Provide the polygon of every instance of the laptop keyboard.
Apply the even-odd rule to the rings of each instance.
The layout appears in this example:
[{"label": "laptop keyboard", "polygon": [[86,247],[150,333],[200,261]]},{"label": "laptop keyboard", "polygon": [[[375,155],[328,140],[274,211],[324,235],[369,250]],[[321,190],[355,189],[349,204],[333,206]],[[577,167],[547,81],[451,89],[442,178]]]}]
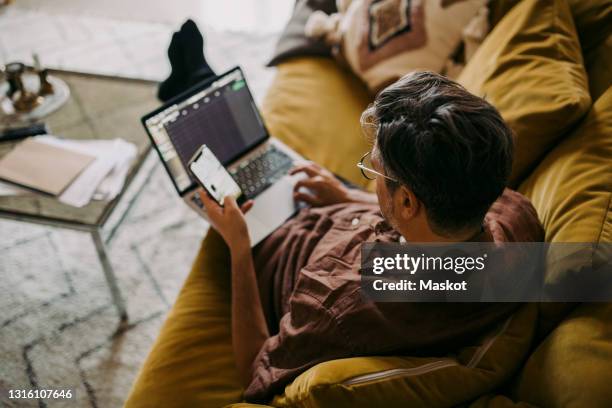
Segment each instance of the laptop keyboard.
[{"label": "laptop keyboard", "polygon": [[[277,181],[286,174],[293,165],[293,161],[289,156],[272,145],[269,145],[267,149],[263,150],[258,154],[251,157],[248,161],[244,161],[234,170],[230,173],[238,184],[245,195],[249,198],[253,198]],[[191,199],[198,207],[203,208],[201,201],[198,194],[193,194]]]},{"label": "laptop keyboard", "polygon": [[243,162],[231,173],[245,195],[249,198],[253,198],[284,176],[293,165],[293,161],[289,156],[272,145],[269,145],[267,149],[263,150],[258,154]]}]

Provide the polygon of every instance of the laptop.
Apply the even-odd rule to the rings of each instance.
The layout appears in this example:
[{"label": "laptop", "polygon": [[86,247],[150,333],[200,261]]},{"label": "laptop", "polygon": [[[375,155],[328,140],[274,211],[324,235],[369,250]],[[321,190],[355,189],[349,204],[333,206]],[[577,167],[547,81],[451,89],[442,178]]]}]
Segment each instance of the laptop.
[{"label": "laptop", "polygon": [[206,214],[198,194],[199,186],[187,169],[188,162],[201,145],[206,144],[237,182],[246,196],[254,200],[254,205],[245,216],[252,245],[256,245],[296,212],[297,207],[293,199],[293,187],[300,176],[289,176],[288,172],[296,161],[303,160],[301,156],[277,139],[270,136],[254,101],[242,71],[238,66],[221,75],[197,85],[172,99],[156,110],[141,118],[148,135],[179,195],[192,209],[205,218]]}]

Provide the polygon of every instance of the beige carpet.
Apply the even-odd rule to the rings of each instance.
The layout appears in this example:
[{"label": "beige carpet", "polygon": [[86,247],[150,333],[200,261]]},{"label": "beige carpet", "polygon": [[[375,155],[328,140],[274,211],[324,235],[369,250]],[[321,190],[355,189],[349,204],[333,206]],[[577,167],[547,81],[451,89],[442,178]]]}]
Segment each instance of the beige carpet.
[{"label": "beige carpet", "polygon": [[[0,388],[2,392],[0,406],[77,406],[120,407],[132,381],[181,285],[207,226],[178,201],[162,167],[156,165],[151,179],[111,242],[109,248],[111,261],[118,276],[120,288],[127,301],[130,318],[130,327],[119,336],[113,335],[118,322],[93,244],[88,234],[1,220],[0,308],[3,312],[0,321]],[[57,401],[9,401],[4,391],[17,388],[71,388],[75,390],[77,404]]]}]

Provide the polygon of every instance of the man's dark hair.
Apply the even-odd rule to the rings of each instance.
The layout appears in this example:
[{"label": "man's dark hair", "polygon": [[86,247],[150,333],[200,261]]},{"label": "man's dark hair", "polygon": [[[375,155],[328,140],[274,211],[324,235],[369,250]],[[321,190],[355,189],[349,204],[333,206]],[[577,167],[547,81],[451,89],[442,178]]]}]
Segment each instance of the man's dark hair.
[{"label": "man's dark hair", "polygon": [[[426,207],[429,224],[433,231],[442,235],[450,235],[481,224],[490,205],[502,194],[511,170],[513,155],[513,134],[496,109],[485,100],[470,93],[466,89],[449,79],[432,72],[416,72],[407,75],[380,92],[372,105],[364,114],[364,118],[376,126],[376,143],[380,152],[383,165],[387,174],[410,188]],[[398,183],[388,182],[389,187],[393,190],[398,187]]]}]

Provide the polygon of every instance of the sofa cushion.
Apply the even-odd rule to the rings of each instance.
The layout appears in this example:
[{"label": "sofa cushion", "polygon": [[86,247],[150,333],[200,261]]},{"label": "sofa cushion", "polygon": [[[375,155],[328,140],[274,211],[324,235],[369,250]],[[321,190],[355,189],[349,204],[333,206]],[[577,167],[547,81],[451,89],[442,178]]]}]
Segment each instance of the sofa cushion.
[{"label": "sofa cushion", "polygon": [[240,401],[243,389],[235,363],[231,341],[231,301],[230,258],[228,249],[219,234],[210,229],[201,247],[182,289],[133,385],[124,407],[131,408],[174,407],[178,408],[199,407],[219,407]]},{"label": "sofa cushion", "polygon": [[608,38],[585,55],[585,64],[587,71],[589,82],[589,88],[592,99],[595,100],[599,98],[612,84],[612,33]]},{"label": "sofa cushion", "polygon": [[271,134],[290,146],[305,157],[322,165],[344,178],[361,186],[365,186],[367,181],[361,175],[356,166],[361,156],[370,148],[370,144],[363,135],[360,125],[360,116],[371,99],[364,85],[348,71],[339,67],[333,59],[321,57],[315,58],[293,58],[279,65],[277,74],[263,102],[262,111],[268,128]]},{"label": "sofa cushion", "polygon": [[473,399],[497,387],[518,369],[530,346],[536,319],[535,305],[526,305],[471,347],[466,347],[453,356],[437,357],[359,357],[329,361],[317,365],[302,374],[286,387],[284,395],[276,397],[271,405],[275,406],[308,407],[322,406],[345,407],[432,407],[453,406]]},{"label": "sofa cushion", "polygon": [[463,70],[458,81],[473,93],[485,97],[497,108],[516,134],[516,147],[514,164],[510,184],[514,187],[541,158],[572,126],[587,111],[591,104],[581,50],[569,8],[565,0],[524,0],[513,8],[492,31]]},{"label": "sofa cushion", "polygon": [[612,32],[612,2],[608,0],[567,0],[570,6],[578,32],[582,48],[586,54],[596,47],[608,37]]},{"label": "sofa cushion", "polygon": [[538,406],[572,408],[609,406],[612,399],[612,371],[609,366],[612,359],[612,304],[583,304],[555,329],[530,357],[520,375],[514,397]]},{"label": "sofa cushion", "polygon": [[604,242],[603,232],[612,224],[611,202],[612,194],[612,86],[596,101],[588,114],[573,133],[549,154],[520,187],[519,191],[528,197],[536,209],[545,229],[545,240],[549,242]]},{"label": "sofa cushion", "polygon": [[[580,40],[582,48],[585,54],[589,52],[596,47],[608,37],[612,32],[612,3],[608,0],[567,0],[571,10]],[[521,0],[493,0],[490,5],[490,23],[494,26]]]},{"label": "sofa cushion", "polygon": [[[612,155],[612,87],[597,100],[586,117],[572,134],[550,153],[520,187],[519,191],[528,197],[536,209],[545,229],[545,240],[549,242],[612,242],[612,167],[609,162]],[[572,304],[542,303],[540,307],[537,337],[542,337],[555,327],[573,306]],[[547,282],[551,284],[562,281],[568,277],[566,268],[560,271],[550,268],[547,272]],[[576,269],[580,269],[580,259],[576,258]]]}]

